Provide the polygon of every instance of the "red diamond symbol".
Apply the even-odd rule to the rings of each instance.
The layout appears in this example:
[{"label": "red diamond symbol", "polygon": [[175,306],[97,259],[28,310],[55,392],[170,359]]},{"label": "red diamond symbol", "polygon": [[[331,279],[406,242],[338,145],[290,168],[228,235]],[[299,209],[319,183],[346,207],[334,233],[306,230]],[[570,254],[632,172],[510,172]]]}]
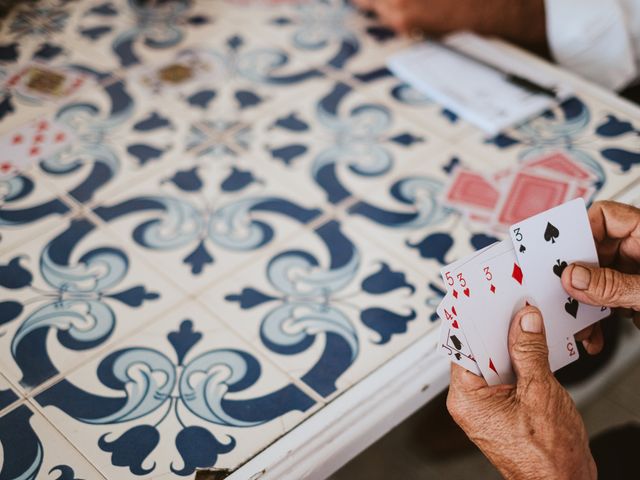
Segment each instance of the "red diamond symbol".
[{"label": "red diamond symbol", "polygon": [[518,264],[514,262],[513,273],[512,271],[512,276],[518,283],[522,285],[523,275],[522,271]]},{"label": "red diamond symbol", "polygon": [[30,149],[29,153],[31,156],[38,155],[40,152],[40,148],[36,146],[35,146]]},{"label": "red diamond symbol", "polygon": [[18,144],[22,143],[23,138],[22,135],[18,134],[13,137],[12,142],[14,144]]},{"label": "red diamond symbol", "polygon": [[495,285],[492,284],[490,287],[490,291],[493,293],[495,293],[496,290]]},{"label": "red diamond symbol", "polygon": [[451,309],[454,315],[457,316],[457,313],[454,305],[453,307],[452,305]]},{"label": "red diamond symbol", "polygon": [[11,170],[11,164],[7,162],[0,164],[0,172],[1,170],[4,174],[5,173]]},{"label": "red diamond symbol", "polygon": [[454,298],[458,298],[458,292],[455,290],[453,290],[453,294]]},{"label": "red diamond symbol", "polygon": [[495,372],[497,375],[498,373],[492,361],[492,359],[489,359],[489,368]]}]

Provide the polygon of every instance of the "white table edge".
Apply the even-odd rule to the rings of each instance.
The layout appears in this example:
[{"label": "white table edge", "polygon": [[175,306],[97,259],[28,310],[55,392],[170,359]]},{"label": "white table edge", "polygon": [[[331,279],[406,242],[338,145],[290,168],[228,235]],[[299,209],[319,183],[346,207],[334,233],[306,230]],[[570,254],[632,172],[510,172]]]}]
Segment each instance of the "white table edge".
[{"label": "white table edge", "polygon": [[449,380],[449,361],[436,350],[439,337],[439,329],[437,327],[353,386],[250,460],[229,476],[227,480],[308,479],[324,479],[330,475],[446,388]]}]

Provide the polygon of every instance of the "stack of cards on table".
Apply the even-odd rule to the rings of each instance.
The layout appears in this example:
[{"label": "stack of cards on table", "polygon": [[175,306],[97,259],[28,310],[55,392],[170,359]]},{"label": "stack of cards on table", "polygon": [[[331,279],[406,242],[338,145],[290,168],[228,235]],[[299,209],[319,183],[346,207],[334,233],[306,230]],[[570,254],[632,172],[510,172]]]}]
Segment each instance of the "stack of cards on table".
[{"label": "stack of cards on table", "polygon": [[513,315],[528,303],[533,304],[541,310],[544,319],[551,369],[555,371],[578,359],[578,353],[573,335],[610,314],[607,308],[582,304],[568,296],[561,283],[561,274],[565,267],[575,261],[598,265],[598,259],[584,201],[576,199],[512,225],[509,230],[511,239],[495,243],[445,267],[440,271],[448,291],[437,310],[441,320],[440,348],[452,361],[487,380],[488,384],[513,383],[515,379],[508,350],[508,332]]},{"label": "stack of cards on table", "polygon": [[441,198],[442,204],[459,211],[471,222],[486,225],[497,231],[504,231],[514,223],[572,199],[582,198],[588,201],[595,191],[594,183],[598,178],[583,165],[577,162],[563,152],[555,152],[527,161],[516,168],[499,172],[489,178],[480,173],[464,168],[457,168],[453,173],[450,181]]}]

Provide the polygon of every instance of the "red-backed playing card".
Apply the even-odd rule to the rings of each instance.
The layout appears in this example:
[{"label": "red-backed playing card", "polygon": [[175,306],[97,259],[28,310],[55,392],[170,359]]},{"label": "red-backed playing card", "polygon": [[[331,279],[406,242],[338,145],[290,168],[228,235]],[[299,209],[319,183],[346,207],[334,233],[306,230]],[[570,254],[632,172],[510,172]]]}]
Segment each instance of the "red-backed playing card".
[{"label": "red-backed playing card", "polygon": [[464,169],[456,169],[452,180],[444,194],[443,203],[452,206],[456,208],[460,207],[465,210],[471,210],[485,213],[494,209],[498,202],[501,193],[488,181],[481,174]]},{"label": "red-backed playing card", "polygon": [[526,163],[524,169],[530,169],[541,168],[553,172],[559,173],[571,178],[578,180],[590,182],[596,180],[595,176],[585,167],[581,165],[562,152],[554,152],[554,153],[540,157]]},{"label": "red-backed playing card", "polygon": [[573,186],[569,182],[562,180],[557,180],[541,175],[519,171],[515,176],[497,217],[497,222],[504,225],[509,225],[549,209],[566,201],[573,190]]}]

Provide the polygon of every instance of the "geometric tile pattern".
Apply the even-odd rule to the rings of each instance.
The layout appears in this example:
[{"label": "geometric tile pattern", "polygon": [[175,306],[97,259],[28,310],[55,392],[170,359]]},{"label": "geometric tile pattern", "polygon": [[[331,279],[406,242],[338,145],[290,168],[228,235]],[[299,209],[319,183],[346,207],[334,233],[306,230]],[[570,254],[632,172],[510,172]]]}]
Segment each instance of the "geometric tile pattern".
[{"label": "geometric tile pattern", "polygon": [[578,88],[575,97],[530,122],[490,139],[393,77],[384,66],[385,56],[409,43],[341,1],[285,2],[85,0],[46,0],[16,7],[0,25],[0,135],[43,117],[71,128],[76,139],[68,148],[18,172],[0,167],[0,478],[179,478],[206,467],[234,470],[438,325],[434,311],[445,290],[437,275],[439,267],[494,240],[487,232],[470,230],[457,213],[442,206],[438,198],[456,164],[493,173],[540,153],[566,150],[598,178],[594,198],[609,198],[633,182],[640,169],[639,122]]}]

